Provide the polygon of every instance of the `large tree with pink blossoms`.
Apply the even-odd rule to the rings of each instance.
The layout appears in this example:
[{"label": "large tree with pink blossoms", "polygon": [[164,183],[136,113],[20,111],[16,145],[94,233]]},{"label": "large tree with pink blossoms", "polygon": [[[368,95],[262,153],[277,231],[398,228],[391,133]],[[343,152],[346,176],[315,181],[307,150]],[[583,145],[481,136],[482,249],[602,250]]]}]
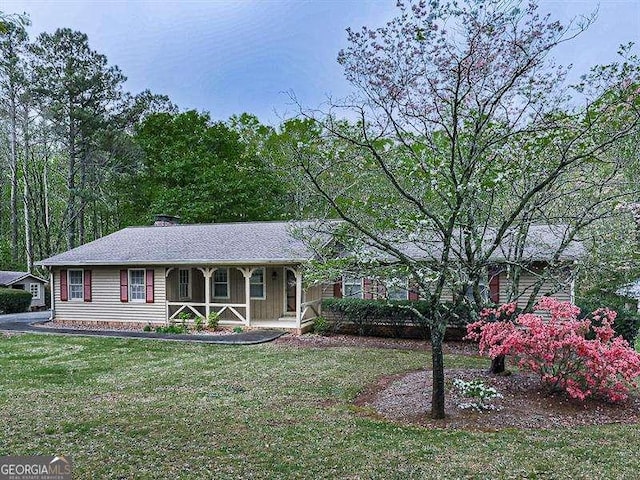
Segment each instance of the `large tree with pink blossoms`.
[{"label": "large tree with pink blossoms", "polygon": [[[415,279],[417,290],[434,307],[426,320],[431,327],[433,384],[431,416],[442,419],[445,414],[442,342],[449,315],[437,308],[446,290],[454,291],[458,302],[470,302],[478,311],[486,301],[481,288],[498,252],[506,258],[512,284],[509,301],[517,299],[519,274],[529,270],[539,276],[538,285],[519,302],[532,308],[540,285],[566,283],[567,268],[560,260],[576,239],[586,239],[593,225],[622,210],[615,207],[636,197],[636,185],[624,177],[626,142],[639,127],[639,64],[630,47],[621,48],[621,61],[586,72],[580,84],[570,88],[565,81],[567,70],[553,63],[553,49],[579,35],[593,19],[584,17],[566,27],[539,13],[535,4],[496,0],[398,2],[398,15],[382,27],[347,31],[348,45],[337,56],[355,93],[341,101],[330,101],[326,110],[302,112],[319,122],[322,140],[311,144],[300,142],[291,148],[291,157],[305,177],[305,185],[327,202],[327,217],[344,219],[344,227],[336,234],[358,269],[374,276],[377,269],[394,269]],[[548,269],[531,271],[531,258],[524,247],[532,224],[557,224]],[[324,264],[329,276],[338,270],[329,258]]]}]

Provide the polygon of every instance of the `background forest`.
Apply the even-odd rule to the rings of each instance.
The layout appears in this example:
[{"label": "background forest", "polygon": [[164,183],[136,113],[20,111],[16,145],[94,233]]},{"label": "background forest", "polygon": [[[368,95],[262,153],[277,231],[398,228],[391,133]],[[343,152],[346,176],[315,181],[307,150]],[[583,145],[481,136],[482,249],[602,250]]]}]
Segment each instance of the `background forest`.
[{"label": "background forest", "polygon": [[[346,167],[328,180],[332,190],[340,199],[356,183],[361,190],[349,198],[358,205],[368,195],[365,191],[383,183],[374,174],[352,178],[358,161],[369,154],[357,140],[358,124],[317,113],[286,120],[279,127],[264,125],[252,114],[242,114],[223,121],[213,121],[207,112],[183,111],[166,96],[149,91],[129,92],[125,89],[126,75],[103,55],[92,49],[87,35],[66,28],[30,37],[28,17],[0,14],[0,193],[0,270],[34,270],[34,262],[131,225],[149,225],[157,213],[179,215],[183,223],[196,223],[336,217],[336,207],[313,184],[314,177],[306,166],[315,158],[322,173],[326,170],[322,160]],[[622,142],[607,150],[609,170],[591,172],[596,179],[606,178],[606,190],[599,184],[581,188],[584,211],[595,212],[581,236],[591,254],[581,267],[579,286],[584,290],[603,289],[611,291],[638,275],[637,181],[638,134],[626,134]],[[539,155],[539,165],[530,163],[548,139],[532,138],[526,171],[520,170],[535,180],[544,166],[544,158]],[[571,171],[563,185],[578,185],[588,171]],[[556,221],[563,214],[565,190],[557,191]],[[369,149],[391,151],[384,138],[374,138]]]},{"label": "background forest", "polygon": [[181,112],[168,97],[147,91],[135,94],[124,90],[125,75],[103,55],[91,48],[88,37],[80,32],[62,29],[30,39],[27,31],[30,22],[25,16],[4,16],[0,41],[0,127],[2,131],[0,149],[0,269],[32,269],[35,261],[90,241],[129,225],[148,225],[157,213],[179,215],[184,223],[294,218],[301,215],[286,185],[262,151],[275,131],[260,124],[255,116],[243,115],[225,122],[213,122],[207,113]]}]

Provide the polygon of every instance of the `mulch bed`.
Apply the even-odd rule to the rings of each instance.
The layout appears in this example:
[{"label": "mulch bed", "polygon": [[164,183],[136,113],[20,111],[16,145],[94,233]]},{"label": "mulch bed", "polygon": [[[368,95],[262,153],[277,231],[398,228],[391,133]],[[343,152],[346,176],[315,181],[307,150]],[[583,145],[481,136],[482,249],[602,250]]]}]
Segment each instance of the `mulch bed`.
[{"label": "mulch bed", "polygon": [[[447,417],[443,420],[434,420],[429,417],[431,402],[430,396],[432,380],[431,371],[420,371],[381,378],[376,384],[372,385],[358,396],[355,403],[363,415],[370,415],[404,424],[418,425],[432,428],[459,429],[478,431],[496,431],[509,428],[526,429],[545,429],[591,425],[617,424],[635,424],[640,422],[640,399],[636,396],[630,398],[627,402],[615,405],[592,400],[582,402],[571,399],[561,394],[551,394],[541,388],[538,377],[528,374],[517,373],[505,376],[492,375],[485,371],[474,369],[448,369],[446,373],[446,405]],[[480,379],[488,386],[496,388],[504,397],[490,402],[499,409],[481,412],[459,409],[458,405],[470,400],[460,396],[452,386],[452,381],[457,378],[467,381]]]},{"label": "mulch bed", "polygon": [[[87,331],[122,332],[144,332],[145,323],[123,323],[111,322],[107,324],[95,322],[63,321],[54,320],[35,324],[34,326],[51,329],[71,329]],[[234,332],[229,328],[224,328],[220,327],[214,331],[207,329],[197,332],[194,328],[190,328],[186,334],[201,335],[228,335]],[[152,325],[152,330],[148,333],[154,333],[156,325]]]},{"label": "mulch bed", "polygon": [[[384,419],[402,424],[444,429],[461,429],[475,431],[497,431],[510,428],[523,429],[546,429],[594,425],[640,423],[640,399],[636,394],[622,404],[611,404],[593,400],[583,402],[571,399],[562,394],[551,394],[540,386],[539,378],[534,375],[525,373],[514,373],[510,375],[492,375],[485,370],[475,369],[447,369],[446,374],[446,407],[447,417],[443,420],[430,419],[432,380],[431,372],[423,370],[383,377],[363,391],[355,400],[356,409],[361,415]],[[365,348],[385,348],[424,351],[431,351],[430,342],[422,340],[334,335],[329,336],[311,335],[286,335],[274,341],[278,344],[306,348],[360,347]],[[496,389],[504,398],[492,400],[497,410],[478,412],[473,410],[461,409],[457,406],[470,400],[457,394],[451,382],[457,378],[467,381],[479,379]],[[477,345],[469,342],[445,342],[444,354],[478,355]]]}]

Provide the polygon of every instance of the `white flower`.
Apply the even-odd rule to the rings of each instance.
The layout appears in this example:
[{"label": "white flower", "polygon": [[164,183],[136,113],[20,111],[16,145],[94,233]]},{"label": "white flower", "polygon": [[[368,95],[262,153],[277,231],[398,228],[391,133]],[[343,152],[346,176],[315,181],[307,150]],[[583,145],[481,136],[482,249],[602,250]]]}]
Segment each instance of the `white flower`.
[{"label": "white flower", "polygon": [[499,407],[487,403],[494,399],[504,398],[495,388],[486,386],[482,381],[478,380],[466,381],[459,379],[453,379],[453,387],[459,392],[459,394],[465,397],[478,400],[466,402],[458,404],[458,408],[463,409],[473,409],[477,411],[494,410],[499,410]]}]

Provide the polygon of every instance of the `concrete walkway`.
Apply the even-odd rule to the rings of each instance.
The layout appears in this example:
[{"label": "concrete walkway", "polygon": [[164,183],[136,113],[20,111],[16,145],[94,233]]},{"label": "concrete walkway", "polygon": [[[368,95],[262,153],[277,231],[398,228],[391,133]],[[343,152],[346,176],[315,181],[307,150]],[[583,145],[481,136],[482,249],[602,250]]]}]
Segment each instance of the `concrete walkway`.
[{"label": "concrete walkway", "polygon": [[36,325],[49,319],[50,312],[44,312],[33,312],[17,314],[0,315],[0,331],[31,333],[73,335],[121,338],[131,338],[154,339],[178,341],[198,342],[216,344],[239,345],[246,345],[263,343],[271,341],[283,335],[283,331],[267,330],[251,330],[246,332],[225,335],[171,334],[160,334],[149,332],[112,331],[98,330],[88,330],[68,328],[49,328]]}]

